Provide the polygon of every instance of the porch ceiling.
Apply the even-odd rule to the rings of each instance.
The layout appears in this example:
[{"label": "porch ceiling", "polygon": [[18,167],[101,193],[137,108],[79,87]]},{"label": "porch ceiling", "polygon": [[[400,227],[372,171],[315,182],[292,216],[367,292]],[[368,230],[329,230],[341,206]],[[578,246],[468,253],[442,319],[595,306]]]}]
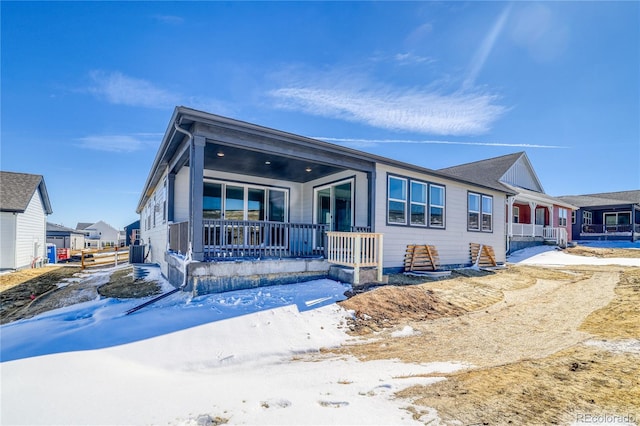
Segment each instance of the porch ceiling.
[{"label": "porch ceiling", "polygon": [[304,183],[345,170],[342,168],[316,162],[277,155],[267,152],[262,152],[229,146],[208,141],[205,148],[205,158],[204,165],[205,169],[221,171],[232,173],[237,173],[279,180]]}]

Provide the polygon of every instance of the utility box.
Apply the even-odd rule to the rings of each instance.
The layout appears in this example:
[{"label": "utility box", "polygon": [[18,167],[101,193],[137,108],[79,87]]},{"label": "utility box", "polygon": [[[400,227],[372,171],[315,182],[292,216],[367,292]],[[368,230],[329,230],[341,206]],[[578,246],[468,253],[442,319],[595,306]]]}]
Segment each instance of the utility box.
[{"label": "utility box", "polygon": [[47,247],[47,253],[48,263],[53,264],[57,263],[56,252],[56,248],[55,244],[48,243],[46,249]]},{"label": "utility box", "polygon": [[145,245],[130,245],[129,248],[129,263],[132,264],[137,264],[144,263],[144,259]]}]

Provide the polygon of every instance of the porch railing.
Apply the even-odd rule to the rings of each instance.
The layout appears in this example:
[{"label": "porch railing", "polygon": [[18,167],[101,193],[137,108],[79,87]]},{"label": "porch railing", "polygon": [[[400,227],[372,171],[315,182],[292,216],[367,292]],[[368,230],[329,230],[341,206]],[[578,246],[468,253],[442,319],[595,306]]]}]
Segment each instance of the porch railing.
[{"label": "porch railing", "polygon": [[188,222],[180,222],[178,223],[169,224],[169,249],[172,251],[184,254],[188,251],[189,235]]},{"label": "porch railing", "polygon": [[640,232],[640,225],[635,225],[635,232],[634,229],[634,225],[630,224],[618,225],[592,224],[583,224],[581,232],[584,234],[594,234],[617,233],[625,233]]},{"label": "porch railing", "polygon": [[323,256],[325,252],[325,233],[328,227],[327,225],[258,221],[209,220],[203,220],[203,239],[205,258],[238,257],[251,257],[255,258],[268,257],[296,257]]},{"label": "porch railing", "polygon": [[515,236],[539,237],[543,237],[543,233],[544,225],[523,224],[519,223],[513,223],[512,226],[512,235]]},{"label": "porch railing", "polygon": [[329,263],[337,264],[354,268],[354,284],[359,284],[359,272],[361,267],[377,267],[377,280],[382,282],[383,263],[383,234],[379,233],[332,232],[327,232],[327,259]]},{"label": "porch railing", "polygon": [[568,231],[564,228],[559,228],[545,227],[543,230],[543,238],[547,241],[553,241],[561,247],[566,247],[568,242]]}]

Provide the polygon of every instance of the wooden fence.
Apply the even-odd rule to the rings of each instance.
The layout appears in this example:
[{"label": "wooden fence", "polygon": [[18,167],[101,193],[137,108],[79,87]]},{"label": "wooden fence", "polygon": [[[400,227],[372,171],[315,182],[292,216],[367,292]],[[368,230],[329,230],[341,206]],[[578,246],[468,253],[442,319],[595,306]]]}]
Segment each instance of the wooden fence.
[{"label": "wooden fence", "polygon": [[120,248],[116,247],[102,250],[88,249],[81,251],[81,270],[90,267],[113,265],[116,266],[119,264],[128,262],[129,258],[129,248]]}]

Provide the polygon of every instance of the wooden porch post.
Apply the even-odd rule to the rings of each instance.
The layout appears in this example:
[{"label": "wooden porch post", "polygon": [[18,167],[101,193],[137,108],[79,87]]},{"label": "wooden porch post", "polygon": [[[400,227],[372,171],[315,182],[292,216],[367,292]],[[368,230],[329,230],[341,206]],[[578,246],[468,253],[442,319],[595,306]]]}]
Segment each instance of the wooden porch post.
[{"label": "wooden porch post", "polygon": [[203,230],[203,190],[204,150],[206,143],[205,137],[198,135],[194,135],[191,144],[189,154],[189,160],[190,180],[189,184],[190,192],[189,215],[189,233],[192,251],[192,260],[204,261]]}]

